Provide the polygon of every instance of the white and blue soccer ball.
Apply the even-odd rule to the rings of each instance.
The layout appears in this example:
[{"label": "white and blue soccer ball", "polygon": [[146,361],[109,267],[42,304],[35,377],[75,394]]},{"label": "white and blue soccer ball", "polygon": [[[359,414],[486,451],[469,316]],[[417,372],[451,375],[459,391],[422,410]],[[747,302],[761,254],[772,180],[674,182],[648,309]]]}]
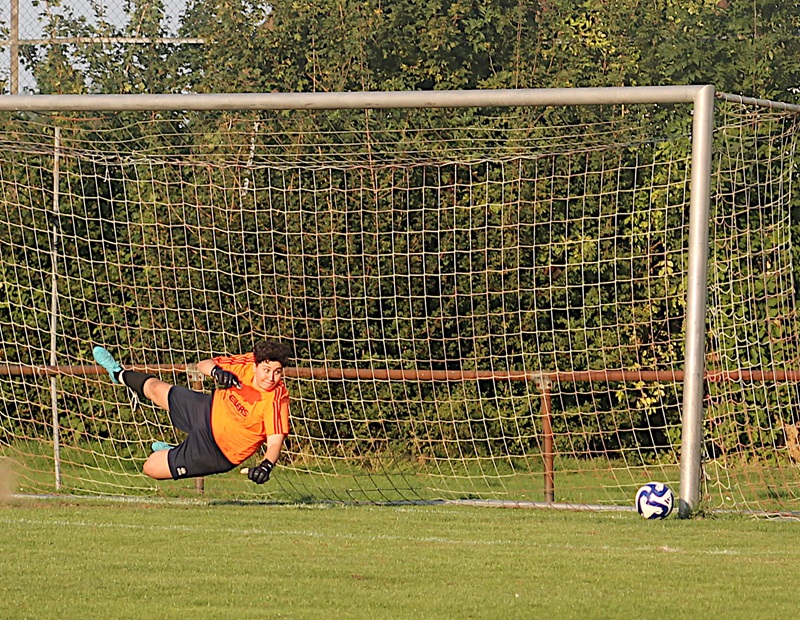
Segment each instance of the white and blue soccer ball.
[{"label": "white and blue soccer ball", "polygon": [[674,495],[672,491],[666,484],[659,482],[649,482],[637,490],[635,502],[638,513],[645,519],[663,519],[669,516],[673,510],[674,500]]}]

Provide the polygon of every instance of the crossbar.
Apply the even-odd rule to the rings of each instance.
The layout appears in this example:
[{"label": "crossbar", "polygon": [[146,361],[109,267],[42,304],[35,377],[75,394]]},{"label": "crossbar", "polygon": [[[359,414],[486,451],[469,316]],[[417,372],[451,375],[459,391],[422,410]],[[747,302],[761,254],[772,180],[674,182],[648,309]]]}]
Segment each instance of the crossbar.
[{"label": "crossbar", "polygon": [[401,92],[381,91],[344,92],[192,94],[149,94],[126,95],[108,94],[86,95],[12,95],[0,97],[0,111],[104,111],[165,110],[284,110],[427,108],[539,106],[574,105],[692,103],[705,86],[648,86],[636,87],[466,90],[460,91],[405,91]]}]

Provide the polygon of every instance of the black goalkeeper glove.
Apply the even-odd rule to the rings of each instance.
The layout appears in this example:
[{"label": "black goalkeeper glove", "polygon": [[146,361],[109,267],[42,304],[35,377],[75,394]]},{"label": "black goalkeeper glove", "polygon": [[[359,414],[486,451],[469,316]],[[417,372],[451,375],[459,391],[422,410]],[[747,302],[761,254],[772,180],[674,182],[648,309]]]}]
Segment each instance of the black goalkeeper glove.
[{"label": "black goalkeeper glove", "polygon": [[212,377],[221,388],[227,389],[235,386],[241,388],[241,382],[237,375],[220,367],[215,365],[211,372]]},{"label": "black goalkeeper glove", "polygon": [[250,480],[257,484],[263,484],[269,480],[270,474],[274,466],[272,462],[265,458],[259,465],[249,469],[248,476],[249,480]]}]

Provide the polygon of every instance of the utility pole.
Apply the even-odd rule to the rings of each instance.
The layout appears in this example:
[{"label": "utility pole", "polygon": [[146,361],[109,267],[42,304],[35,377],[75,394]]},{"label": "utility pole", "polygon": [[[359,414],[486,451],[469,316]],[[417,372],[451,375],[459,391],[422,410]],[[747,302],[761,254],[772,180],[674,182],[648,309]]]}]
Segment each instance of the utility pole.
[{"label": "utility pole", "polygon": [[10,0],[10,38],[9,42],[10,48],[10,90],[12,95],[19,95],[19,0]]}]

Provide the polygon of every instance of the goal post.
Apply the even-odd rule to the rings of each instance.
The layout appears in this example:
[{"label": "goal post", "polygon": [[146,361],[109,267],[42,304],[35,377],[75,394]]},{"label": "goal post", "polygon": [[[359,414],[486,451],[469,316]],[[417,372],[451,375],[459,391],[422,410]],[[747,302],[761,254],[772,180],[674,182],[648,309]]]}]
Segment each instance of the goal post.
[{"label": "goal post", "polygon": [[[293,399],[293,434],[267,497],[278,500],[391,501],[446,500],[629,507],[637,486],[654,478],[679,487],[680,516],[730,503],[730,487],[741,488],[736,508],[792,509],[798,499],[788,462],[797,416],[789,403],[773,413],[770,407],[796,379],[791,236],[793,189],[791,110],[766,112],[754,102],[722,102],[751,109],[716,126],[713,86],[533,90],[185,95],[16,95],[0,100],[1,249],[0,274],[7,302],[1,306],[3,397],[0,455],[15,461],[27,492],[62,490],[85,494],[170,494],[188,491],[178,483],[152,483],[139,472],[151,440],[178,440],[165,414],[147,405],[135,409],[90,361],[92,344],[105,344],[126,364],[186,385],[190,364],[208,356],[246,350],[258,336],[278,336],[293,344],[296,365],[286,372]],[[760,200],[780,212],[758,252],[771,266],[734,271],[734,261],[753,254],[753,240],[762,231],[738,227],[763,209]],[[744,344],[762,336],[764,320],[776,322],[763,367],[741,363]],[[246,499],[258,496],[239,476],[208,479],[205,493]],[[737,300],[745,300],[753,315],[739,319]],[[781,126],[781,148],[765,149]],[[753,385],[747,390],[719,388],[743,380]],[[763,486],[780,489],[765,498]]]},{"label": "goal post", "polygon": [[714,87],[705,87],[698,92],[694,102],[689,223],[685,360],[684,365],[684,387],[679,504],[679,516],[686,518],[699,507],[700,487],[705,361],[708,242],[710,203],[711,167],[714,121]]}]

